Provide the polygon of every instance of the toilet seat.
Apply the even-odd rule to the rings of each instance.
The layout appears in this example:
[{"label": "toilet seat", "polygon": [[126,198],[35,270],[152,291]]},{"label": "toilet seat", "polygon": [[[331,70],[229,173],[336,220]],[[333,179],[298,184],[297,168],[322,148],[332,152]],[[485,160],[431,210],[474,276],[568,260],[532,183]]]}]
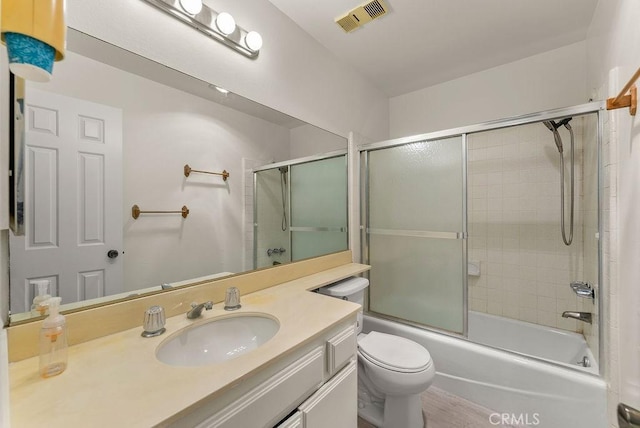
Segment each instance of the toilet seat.
[{"label": "toilet seat", "polygon": [[422,372],[429,369],[433,364],[430,354],[423,346],[411,340],[397,336],[373,331],[358,340],[359,353],[362,357],[379,367],[395,372],[404,373],[415,373]]}]

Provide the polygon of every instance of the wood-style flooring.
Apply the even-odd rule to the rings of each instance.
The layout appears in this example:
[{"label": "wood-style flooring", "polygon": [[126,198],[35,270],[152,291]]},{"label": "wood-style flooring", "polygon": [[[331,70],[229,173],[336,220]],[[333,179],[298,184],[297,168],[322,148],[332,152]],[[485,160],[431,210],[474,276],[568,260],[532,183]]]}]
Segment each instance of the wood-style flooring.
[{"label": "wood-style flooring", "polygon": [[[422,394],[423,410],[427,416],[427,428],[517,428],[509,425],[491,423],[489,417],[494,411],[486,408],[437,388],[431,386],[426,392]],[[376,428],[367,422],[359,418],[358,421],[358,428]]]}]

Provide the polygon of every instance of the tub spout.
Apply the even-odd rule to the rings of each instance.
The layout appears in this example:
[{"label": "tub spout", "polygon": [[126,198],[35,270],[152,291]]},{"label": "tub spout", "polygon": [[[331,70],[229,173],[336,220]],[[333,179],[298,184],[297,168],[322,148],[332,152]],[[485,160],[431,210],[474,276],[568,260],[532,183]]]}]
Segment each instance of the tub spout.
[{"label": "tub spout", "polygon": [[588,312],[565,311],[562,314],[563,319],[564,318],[571,318],[575,319],[591,324],[592,322],[592,313]]}]

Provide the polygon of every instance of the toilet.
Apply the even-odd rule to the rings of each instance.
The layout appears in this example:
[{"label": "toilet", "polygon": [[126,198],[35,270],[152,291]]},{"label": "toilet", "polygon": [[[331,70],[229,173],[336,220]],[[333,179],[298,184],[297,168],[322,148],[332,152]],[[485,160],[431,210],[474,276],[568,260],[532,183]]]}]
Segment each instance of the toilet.
[{"label": "toilet", "polygon": [[[422,428],[427,425],[423,415],[420,394],[430,386],[435,374],[435,368],[428,351],[421,345],[409,339],[379,332],[362,333],[363,316],[362,309],[358,314],[357,322],[358,346],[358,416],[379,428]],[[318,289],[319,293],[360,304],[364,304],[364,291],[369,285],[367,278],[353,277]]]}]

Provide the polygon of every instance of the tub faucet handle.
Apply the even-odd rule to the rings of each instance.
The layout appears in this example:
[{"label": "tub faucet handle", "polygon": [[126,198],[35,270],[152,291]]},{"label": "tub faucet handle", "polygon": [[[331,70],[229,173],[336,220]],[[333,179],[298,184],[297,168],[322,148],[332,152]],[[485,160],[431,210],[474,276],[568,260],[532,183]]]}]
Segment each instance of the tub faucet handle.
[{"label": "tub faucet handle", "polygon": [[570,287],[579,297],[595,299],[595,290],[592,285],[586,282],[580,281],[573,281],[570,283]]},{"label": "tub faucet handle", "polygon": [[584,367],[591,367],[591,363],[589,358],[585,354],[581,360],[576,363],[578,365]]}]

